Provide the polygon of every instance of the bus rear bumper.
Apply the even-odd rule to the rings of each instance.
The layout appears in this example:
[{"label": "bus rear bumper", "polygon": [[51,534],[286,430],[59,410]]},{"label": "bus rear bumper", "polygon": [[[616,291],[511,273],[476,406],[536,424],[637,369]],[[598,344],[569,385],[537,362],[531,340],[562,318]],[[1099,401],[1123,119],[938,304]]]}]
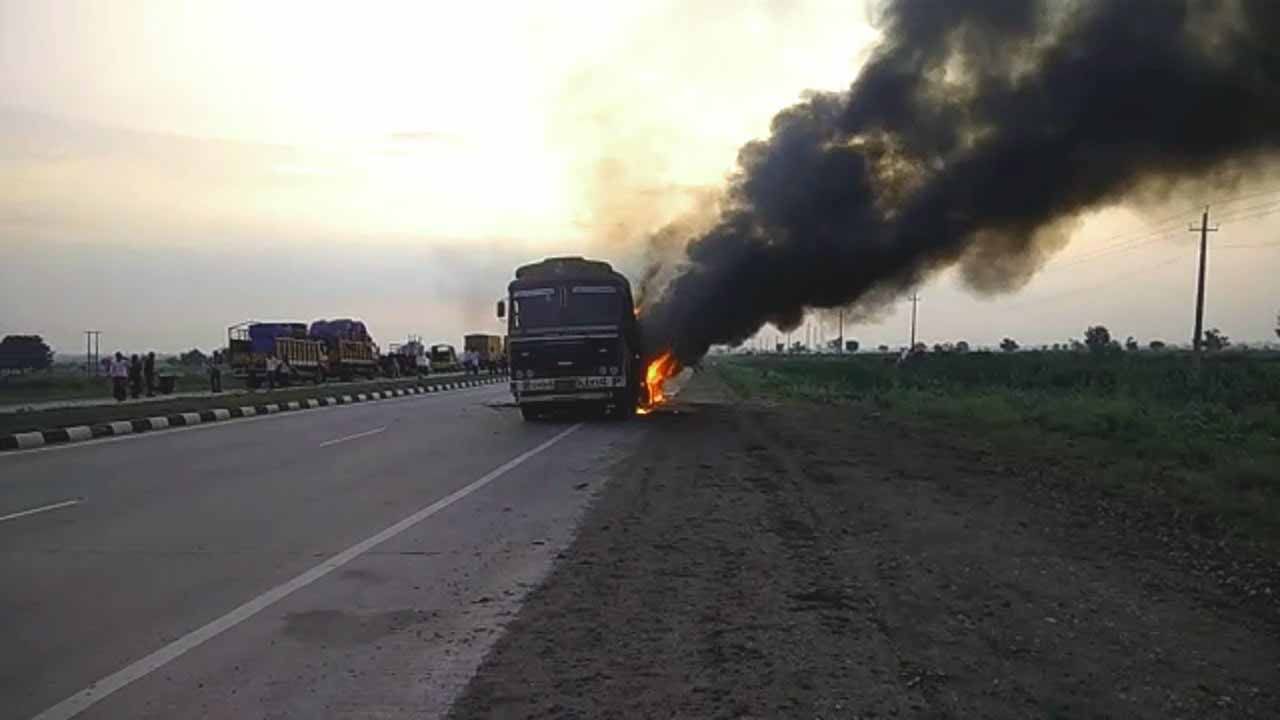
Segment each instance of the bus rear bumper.
[{"label": "bus rear bumper", "polygon": [[519,405],[543,403],[559,403],[585,401],[605,401],[613,398],[613,394],[606,392],[575,392],[571,393],[522,394],[516,396],[516,401]]}]

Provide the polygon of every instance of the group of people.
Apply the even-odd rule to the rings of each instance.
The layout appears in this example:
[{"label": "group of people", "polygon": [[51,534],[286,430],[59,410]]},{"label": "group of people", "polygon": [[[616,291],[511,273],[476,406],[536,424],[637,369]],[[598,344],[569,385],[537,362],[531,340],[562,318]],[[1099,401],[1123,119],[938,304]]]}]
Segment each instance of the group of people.
[{"label": "group of people", "polygon": [[[126,358],[122,352],[117,352],[112,356],[103,361],[111,381],[113,397],[120,403],[130,398],[137,399],[145,393],[146,397],[153,397],[157,392],[156,358],[154,351],[143,355],[134,354]],[[206,361],[210,384],[210,390],[215,393],[222,393],[221,365],[223,361],[222,352],[215,352]]]},{"label": "group of people", "polygon": [[477,351],[463,351],[462,364],[464,372],[475,375],[485,371],[489,374],[496,374],[505,367],[505,359],[501,356],[486,356]]},{"label": "group of people", "polygon": [[117,351],[113,357],[107,359],[108,373],[112,382],[113,397],[120,403],[130,397],[137,399],[145,391],[147,397],[155,396],[156,389],[155,352],[150,352],[143,356],[135,354],[126,359],[123,353]]}]

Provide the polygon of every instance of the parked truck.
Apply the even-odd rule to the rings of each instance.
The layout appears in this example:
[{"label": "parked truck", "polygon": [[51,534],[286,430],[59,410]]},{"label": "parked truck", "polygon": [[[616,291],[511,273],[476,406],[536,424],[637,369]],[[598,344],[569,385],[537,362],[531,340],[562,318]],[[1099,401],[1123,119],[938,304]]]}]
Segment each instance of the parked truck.
[{"label": "parked truck", "polygon": [[394,364],[395,371],[401,376],[416,375],[428,375],[431,371],[431,361],[426,348],[419,337],[411,336],[403,343],[392,343],[388,348],[387,359]]},{"label": "parked truck", "polygon": [[380,354],[377,346],[369,335],[363,322],[347,318],[332,320],[318,320],[311,323],[308,336],[323,343],[327,358],[325,369],[326,375],[337,377],[345,381],[358,376],[372,378],[380,372]]},{"label": "parked truck", "polygon": [[639,333],[629,281],[605,262],[588,260],[580,257],[556,257],[518,268],[508,288],[508,299],[497,304],[498,318],[507,317],[511,390],[525,420],[541,418],[549,409],[572,406],[592,405],[622,418],[633,415],[640,399],[644,373]]},{"label": "parked truck", "polygon": [[503,336],[487,334],[469,334],[464,336],[464,350],[469,353],[477,353],[480,369],[494,370],[501,364],[503,352]]},{"label": "parked truck", "polygon": [[269,358],[273,357],[280,362],[276,378],[285,383],[301,380],[319,382],[325,378],[328,362],[328,357],[323,343],[308,336],[305,323],[248,321],[228,327],[228,347],[226,361],[235,377],[243,379],[248,387],[255,388],[267,380]]}]

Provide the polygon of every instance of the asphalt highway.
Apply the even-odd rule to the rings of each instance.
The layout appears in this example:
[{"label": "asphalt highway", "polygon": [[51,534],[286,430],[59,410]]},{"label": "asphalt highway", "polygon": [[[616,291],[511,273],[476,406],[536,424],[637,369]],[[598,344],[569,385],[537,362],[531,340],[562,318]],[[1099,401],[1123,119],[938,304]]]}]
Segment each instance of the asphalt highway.
[{"label": "asphalt highway", "polygon": [[0,455],[0,718],[208,718],[435,717],[444,714],[526,594],[546,573],[611,464],[622,458],[643,429],[642,423],[578,422],[523,423],[502,385],[116,438]]}]

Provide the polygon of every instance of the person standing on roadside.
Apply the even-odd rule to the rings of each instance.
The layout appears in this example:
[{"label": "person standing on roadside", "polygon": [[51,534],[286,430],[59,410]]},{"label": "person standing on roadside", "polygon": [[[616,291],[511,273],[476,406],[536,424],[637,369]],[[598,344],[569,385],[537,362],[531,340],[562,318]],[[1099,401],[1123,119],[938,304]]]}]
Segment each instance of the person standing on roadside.
[{"label": "person standing on roadside", "polygon": [[274,353],[269,353],[266,358],[266,377],[268,390],[274,390],[276,377],[279,366],[279,362]]},{"label": "person standing on roadside", "polygon": [[129,371],[129,366],[122,353],[116,352],[114,358],[109,363],[109,372],[112,383],[113,396],[119,402],[123,402],[127,397],[127,386]]},{"label": "person standing on roadside", "polygon": [[130,395],[134,400],[140,397],[142,389],[142,363],[140,357],[136,354],[131,355],[128,372]]},{"label": "person standing on roadside", "polygon": [[221,371],[220,367],[221,361],[221,351],[214,351],[211,355],[208,364],[208,369],[210,384],[210,389],[212,393],[221,393]]},{"label": "person standing on roadside", "polygon": [[148,352],[144,359],[143,370],[147,397],[154,397],[155,393],[155,352]]}]

